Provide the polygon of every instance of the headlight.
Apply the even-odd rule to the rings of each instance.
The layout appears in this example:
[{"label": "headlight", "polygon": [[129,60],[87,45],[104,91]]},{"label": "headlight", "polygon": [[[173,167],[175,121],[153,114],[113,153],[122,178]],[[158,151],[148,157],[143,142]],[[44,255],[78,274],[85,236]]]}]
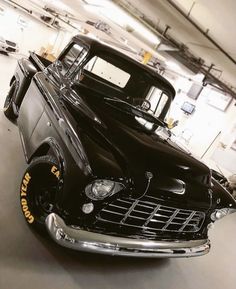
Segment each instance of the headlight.
[{"label": "headlight", "polygon": [[121,183],[116,182],[111,180],[101,179],[99,179],[90,184],[85,188],[85,192],[87,196],[88,197],[93,200],[101,200],[118,192],[124,188],[124,185]]},{"label": "headlight", "polygon": [[4,38],[0,36],[0,42],[1,42],[5,43],[5,39]]},{"label": "headlight", "polygon": [[221,219],[227,215],[231,214],[232,213],[236,212],[236,210],[235,209],[227,208],[223,208],[221,209],[216,209],[211,215],[211,220],[214,221]]}]

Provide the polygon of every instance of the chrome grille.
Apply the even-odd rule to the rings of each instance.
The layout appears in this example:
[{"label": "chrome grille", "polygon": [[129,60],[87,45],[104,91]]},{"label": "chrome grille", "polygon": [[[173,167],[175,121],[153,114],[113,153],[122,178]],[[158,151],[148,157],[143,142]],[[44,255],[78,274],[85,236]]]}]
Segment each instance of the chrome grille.
[{"label": "chrome grille", "polygon": [[156,234],[162,232],[198,232],[200,229],[205,217],[204,213],[200,211],[189,210],[166,206],[161,204],[159,200],[150,196],[146,196],[140,200],[127,198],[121,198],[114,201],[102,209],[97,217],[97,221],[96,224],[102,226],[107,223],[112,224],[112,229],[121,228],[135,228],[140,230],[144,233]]},{"label": "chrome grille", "polygon": [[12,42],[13,41],[6,40],[6,43],[11,46],[14,47],[16,47],[16,43]]}]

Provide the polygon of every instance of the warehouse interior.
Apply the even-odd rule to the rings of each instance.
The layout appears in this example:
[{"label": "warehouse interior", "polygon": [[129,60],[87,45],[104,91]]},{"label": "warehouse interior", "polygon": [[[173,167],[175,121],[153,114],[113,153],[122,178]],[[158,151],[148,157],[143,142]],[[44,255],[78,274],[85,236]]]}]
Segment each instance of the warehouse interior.
[{"label": "warehouse interior", "polygon": [[[76,252],[56,246],[52,241],[29,229],[21,215],[17,194],[23,173],[27,166],[22,149],[17,123],[10,121],[4,116],[3,109],[5,98],[9,90],[9,85],[19,59],[28,57],[30,50],[54,62],[72,37],[79,34],[101,41],[149,67],[168,80],[174,87],[176,94],[165,119],[175,139],[197,159],[227,178],[236,173],[236,88],[235,81],[236,65],[236,48],[234,37],[236,2],[232,0],[223,1],[183,0],[135,0],[22,0],[0,0],[0,146],[2,159],[0,167],[0,184],[1,188],[0,223],[2,240],[0,247],[0,288],[49,288],[53,287],[66,288],[189,288],[219,288],[234,289],[236,280],[234,269],[236,226],[236,215],[233,214],[215,224],[209,233],[212,244],[210,253],[202,257],[190,258],[160,258],[156,259],[107,256],[81,252]],[[13,43],[12,50],[4,50],[1,46],[4,41]]]}]

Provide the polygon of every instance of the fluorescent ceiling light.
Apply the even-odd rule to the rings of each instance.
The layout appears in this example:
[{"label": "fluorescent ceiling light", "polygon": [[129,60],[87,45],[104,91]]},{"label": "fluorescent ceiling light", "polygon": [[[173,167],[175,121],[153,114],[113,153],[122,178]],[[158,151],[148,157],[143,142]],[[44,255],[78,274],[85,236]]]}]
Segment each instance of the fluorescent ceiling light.
[{"label": "fluorescent ceiling light", "polygon": [[89,5],[85,4],[87,5],[83,5],[83,8],[87,11],[91,13],[98,14],[99,12],[99,11],[96,6]]},{"label": "fluorescent ceiling light", "polygon": [[111,21],[114,22],[121,27],[127,30],[127,26],[130,30],[133,30],[142,37],[144,37],[150,42],[156,45],[160,43],[159,39],[151,30],[147,28],[141,23],[137,20],[135,19],[127,13],[121,8],[112,2],[107,0],[86,0],[87,5],[84,5],[84,8],[89,12],[96,13],[94,14],[102,15],[107,18]]},{"label": "fluorescent ceiling light", "polygon": [[83,1],[90,5],[101,6],[105,6],[106,5],[108,1],[106,0],[85,0]]},{"label": "fluorescent ceiling light", "polygon": [[197,81],[202,82],[205,76],[204,74],[200,73],[199,73],[195,75],[194,74],[193,79]]},{"label": "fluorescent ceiling light", "polygon": [[61,10],[62,11],[72,11],[70,7],[63,3],[62,1],[58,0],[43,0],[43,2],[44,2],[46,6],[51,7],[57,8]]},{"label": "fluorescent ceiling light", "polygon": [[88,36],[93,39],[99,39],[97,36],[90,32],[86,34],[88,35],[86,36]]},{"label": "fluorescent ceiling light", "polygon": [[170,61],[166,61],[165,64],[170,68],[178,70],[181,70],[181,68],[176,62]]},{"label": "fluorescent ceiling light", "polygon": [[74,27],[78,30],[80,31],[78,32],[84,32],[84,28],[80,25],[77,23],[74,22],[72,23]]}]

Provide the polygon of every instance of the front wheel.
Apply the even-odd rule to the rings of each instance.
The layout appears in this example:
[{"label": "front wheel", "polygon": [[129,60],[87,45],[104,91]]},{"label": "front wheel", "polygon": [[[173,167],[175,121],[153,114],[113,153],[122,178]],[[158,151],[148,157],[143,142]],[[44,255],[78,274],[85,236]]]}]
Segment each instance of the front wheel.
[{"label": "front wheel", "polygon": [[20,201],[23,214],[28,224],[41,230],[45,230],[45,219],[50,213],[55,212],[55,201],[59,186],[60,172],[57,162],[54,157],[50,156],[42,156],[44,157],[39,157],[33,160],[26,170],[23,177],[20,189]]},{"label": "front wheel", "polygon": [[17,116],[14,111],[13,107],[13,103],[17,90],[17,83],[15,79],[11,84],[10,89],[6,97],[4,104],[4,109],[3,107],[4,113],[8,119],[13,120],[17,118]]}]

